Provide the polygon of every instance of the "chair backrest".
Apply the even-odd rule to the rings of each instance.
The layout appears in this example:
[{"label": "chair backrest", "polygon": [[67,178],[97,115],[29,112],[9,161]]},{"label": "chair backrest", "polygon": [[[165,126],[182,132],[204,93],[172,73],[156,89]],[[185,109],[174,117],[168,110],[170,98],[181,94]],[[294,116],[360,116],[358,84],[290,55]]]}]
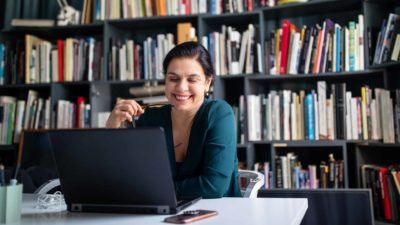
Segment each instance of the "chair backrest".
[{"label": "chair backrest", "polygon": [[270,198],[308,198],[308,208],[304,217],[300,225],[338,225],[336,224],[345,225],[354,225],[358,224],[367,225],[374,225],[374,218],[372,204],[371,190],[367,189],[328,189],[306,190],[291,190],[277,189],[273,190],[260,190],[258,194],[259,198],[265,197]]},{"label": "chair backrest", "polygon": [[264,182],[264,175],[261,173],[255,171],[247,170],[239,170],[239,181],[241,188],[242,196],[246,198],[256,198],[257,196],[258,190],[263,186]]},{"label": "chair backrest", "polygon": [[37,191],[33,192],[36,194],[49,194],[51,191],[60,186],[60,180],[58,179],[52,179],[54,180],[50,180],[46,183],[45,183],[35,190]]}]

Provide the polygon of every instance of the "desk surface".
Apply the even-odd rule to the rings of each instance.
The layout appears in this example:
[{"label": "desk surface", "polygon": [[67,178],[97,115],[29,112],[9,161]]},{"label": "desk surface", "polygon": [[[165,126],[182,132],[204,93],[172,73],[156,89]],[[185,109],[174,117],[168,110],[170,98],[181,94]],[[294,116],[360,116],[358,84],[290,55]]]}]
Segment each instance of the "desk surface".
[{"label": "desk surface", "polygon": [[[195,222],[196,225],[211,224],[218,224],[220,225],[227,224],[231,225],[236,224],[295,225],[299,225],[308,207],[307,199],[303,198],[258,198],[254,199],[244,198],[224,198],[220,199],[203,199],[185,210],[205,209],[218,211],[218,215],[201,221]],[[123,214],[78,213],[73,213],[67,212],[65,206],[61,209],[51,211],[42,209],[35,208],[36,202],[36,195],[28,194],[24,194],[21,224],[72,224],[76,225],[85,224],[101,225],[105,224],[132,225],[139,224],[143,225],[150,224],[168,224],[163,222],[166,215],[145,215]]]}]

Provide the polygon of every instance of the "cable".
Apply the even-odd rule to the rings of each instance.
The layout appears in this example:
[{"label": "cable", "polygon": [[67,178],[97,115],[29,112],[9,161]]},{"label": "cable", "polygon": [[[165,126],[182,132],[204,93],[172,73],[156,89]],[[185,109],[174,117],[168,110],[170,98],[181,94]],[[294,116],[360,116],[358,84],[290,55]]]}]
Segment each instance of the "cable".
[{"label": "cable", "polygon": [[41,209],[61,209],[65,204],[64,198],[61,192],[59,191],[57,191],[53,194],[39,194],[37,199],[36,208]]}]

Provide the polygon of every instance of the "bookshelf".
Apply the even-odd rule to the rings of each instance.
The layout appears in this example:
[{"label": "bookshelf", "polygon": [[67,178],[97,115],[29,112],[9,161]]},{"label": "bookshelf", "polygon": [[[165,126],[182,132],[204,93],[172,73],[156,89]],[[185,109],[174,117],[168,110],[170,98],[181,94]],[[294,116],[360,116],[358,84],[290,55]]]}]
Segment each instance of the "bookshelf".
[{"label": "bookshelf", "polygon": [[[113,38],[130,39],[141,44],[148,37],[156,38],[157,34],[173,33],[176,37],[178,23],[189,22],[195,28],[198,40],[212,32],[221,32],[222,25],[235,27],[239,32],[244,32],[251,23],[257,31],[253,39],[260,43],[262,51],[262,72],[242,73],[216,76],[213,89],[213,97],[225,99],[229,104],[238,106],[240,96],[267,94],[272,90],[310,91],[317,88],[317,82],[325,81],[327,85],[345,83],[348,90],[356,96],[360,96],[360,89],[364,84],[372,88],[383,88],[391,90],[400,89],[400,80],[397,75],[400,71],[400,62],[387,62],[377,65],[372,65],[369,59],[375,47],[376,37],[383,19],[387,19],[388,13],[400,12],[400,4],[394,0],[390,1],[334,0],[313,0],[309,2],[271,7],[257,7],[258,0],[253,1],[253,10],[249,12],[216,14],[208,13],[195,14],[146,17],[124,19],[96,20],[89,24],[60,27],[9,27],[14,12],[24,18],[24,12],[15,12],[15,1],[9,0],[3,10],[8,10],[3,19],[5,25],[0,33],[0,42],[16,40],[23,41],[27,33],[46,39],[54,44],[58,39],[91,37],[102,43],[102,53],[100,79],[91,81],[83,81],[25,84],[21,83],[0,85],[0,96],[7,95],[26,100],[30,89],[36,91],[44,99],[51,97],[51,110],[56,109],[58,100],[68,100],[76,103],[77,97],[82,96],[91,107],[90,126],[97,127],[99,118],[99,112],[111,111],[115,103],[117,97],[130,98],[129,88],[142,86],[149,82],[163,84],[162,79],[120,81],[116,79],[110,79],[111,67],[109,61]],[[342,26],[347,26],[349,21],[357,21],[359,13],[364,15],[364,42],[368,44],[367,27],[371,30],[373,45],[371,49],[365,44],[364,49],[365,69],[356,71],[315,73],[292,75],[288,74],[272,76],[265,63],[265,43],[271,32],[281,27],[284,20],[288,20],[300,28],[304,25],[311,26],[323,23],[325,19],[329,18]],[[238,144],[238,159],[246,164],[247,169],[253,169],[255,162],[269,162],[273,177],[270,187],[274,189],[276,165],[275,158],[291,152],[295,153],[304,164],[319,164],[321,160],[328,162],[328,155],[333,152],[335,159],[343,160],[343,188],[361,188],[360,167],[364,164],[399,164],[398,143],[389,144],[374,140],[347,140],[343,139],[327,140],[301,140],[295,141],[269,140],[249,141],[247,131],[248,127],[247,118],[248,108],[244,107],[244,142]],[[15,148],[15,144],[0,146],[0,158],[9,161],[11,166]],[[55,14],[58,10],[56,3],[51,3],[38,18],[55,18]],[[82,9],[81,1],[71,1],[71,5],[80,10]],[[209,7],[212,0],[207,0]],[[52,116],[51,122],[56,122]]]}]

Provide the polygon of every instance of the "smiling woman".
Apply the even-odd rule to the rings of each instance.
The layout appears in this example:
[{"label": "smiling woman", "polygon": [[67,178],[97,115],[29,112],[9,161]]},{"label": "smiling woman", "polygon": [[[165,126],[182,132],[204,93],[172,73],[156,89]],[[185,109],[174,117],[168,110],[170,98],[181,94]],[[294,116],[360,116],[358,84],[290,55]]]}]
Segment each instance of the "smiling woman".
[{"label": "smiling woman", "polygon": [[194,59],[190,58],[176,58],[171,60],[167,69],[165,84],[165,92],[166,96],[170,103],[174,106],[174,110],[179,110],[183,111],[187,113],[192,112],[196,112],[203,102],[205,95],[208,91],[212,80],[212,76],[205,76],[202,66]]},{"label": "smiling woman", "polygon": [[172,49],[164,59],[163,66],[165,77],[165,94],[170,104],[161,107],[142,109],[138,103],[133,100],[119,100],[113,110],[107,122],[107,128],[119,128],[126,120],[131,121],[133,116],[140,116],[136,126],[156,126],[163,127],[165,132],[171,164],[171,168],[174,178],[177,195],[182,196],[200,196],[204,198],[231,197],[240,197],[240,192],[238,181],[236,146],[236,132],[234,114],[229,104],[222,100],[211,100],[206,97],[212,83],[214,73],[209,54],[205,48],[196,42],[185,42]]}]

